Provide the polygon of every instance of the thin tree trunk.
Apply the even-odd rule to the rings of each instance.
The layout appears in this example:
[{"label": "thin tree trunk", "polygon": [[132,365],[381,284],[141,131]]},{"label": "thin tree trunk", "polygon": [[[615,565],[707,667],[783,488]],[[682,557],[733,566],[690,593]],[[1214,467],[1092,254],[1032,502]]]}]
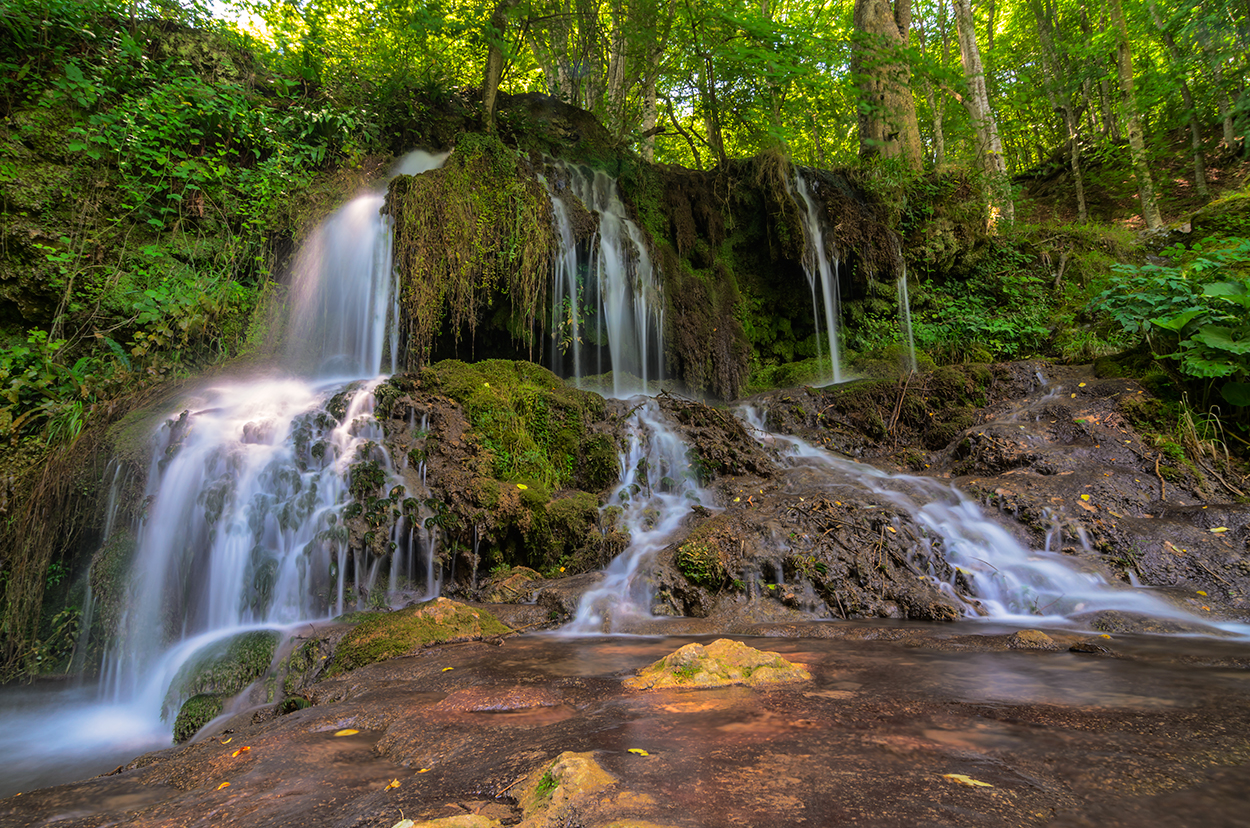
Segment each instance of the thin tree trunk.
[{"label": "thin tree trunk", "polygon": [[1038,30],[1047,93],[1052,109],[1062,116],[1077,203],[1079,223],[1085,223],[1089,220],[1085,195],[1079,143],[1079,116],[1074,110],[1071,95],[1062,90],[1061,81],[1063,61],[1057,47],[1053,22],[1040,0],[1034,0],[1031,4]]},{"label": "thin tree trunk", "polygon": [[995,116],[990,106],[983,67],[976,38],[970,0],[954,0],[955,21],[969,94],[965,96],[964,101],[978,138],[978,161],[989,178],[992,191],[991,204],[997,208],[1001,218],[1009,224],[1014,221],[1014,205],[1010,195],[1002,144]]},{"label": "thin tree trunk", "polygon": [[[1201,128],[1193,96],[1188,81],[1181,73],[1181,92],[1191,136],[1195,177],[1195,189],[1204,202],[1209,199],[1202,142]],[[1159,13],[1155,0],[1149,0],[1149,9],[1155,24],[1167,49],[1174,67],[1177,71],[1181,70],[1182,56],[1172,35],[1166,30],[1165,22]]]},{"label": "thin tree trunk", "polygon": [[1143,215],[1147,228],[1153,231],[1164,227],[1158,207],[1145,149],[1140,117],[1136,98],[1131,49],[1127,24],[1120,0],[1109,0],[1108,4],[1118,36],[1117,55],[1117,66],[1122,96],[1122,101],[1132,161],[1137,179]]},{"label": "thin tree trunk", "polygon": [[507,14],[520,0],[500,0],[493,13],[488,24],[487,39],[489,44],[483,90],[483,100],[484,122],[487,131],[493,133],[495,129],[494,119],[496,98],[504,67],[503,45],[507,26]]}]

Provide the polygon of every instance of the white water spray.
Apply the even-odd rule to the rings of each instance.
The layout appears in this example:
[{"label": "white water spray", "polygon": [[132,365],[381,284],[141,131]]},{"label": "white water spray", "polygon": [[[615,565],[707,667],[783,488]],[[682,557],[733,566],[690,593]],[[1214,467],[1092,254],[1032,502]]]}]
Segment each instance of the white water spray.
[{"label": "white water spray", "polygon": [[[580,387],[583,376],[613,371],[612,395],[618,397],[647,390],[650,384],[663,378],[663,308],[660,287],[643,232],[629,216],[614,180],[604,172],[559,164],[561,183],[567,178],[567,187],[554,187],[549,183],[559,245],[554,270],[552,331],[557,340],[553,344],[552,368],[558,375],[575,377]],[[577,249],[568,198],[576,197],[584,208],[598,215],[598,230],[584,252]]]},{"label": "white water spray", "polygon": [[[830,369],[826,382],[839,383],[843,381],[839,338],[840,316],[840,288],[838,276],[839,261],[827,253],[833,242],[832,230],[822,218],[809,183],[801,172],[796,171],[794,189],[803,208],[802,215],[805,238],[803,265],[812,295],[813,315],[817,332],[817,361],[823,359],[820,343],[822,335],[829,347]],[[821,309],[825,326],[821,326]],[[820,304],[816,292],[819,285]]]},{"label": "white water spray", "polygon": [[572,634],[592,634],[617,631],[629,620],[649,619],[652,593],[648,577],[648,564],[666,544],[694,505],[711,506],[712,498],[701,486],[687,455],[688,445],[662,414],[655,399],[647,399],[628,424],[628,448],[621,455],[621,481],[604,508],[621,507],[619,529],[629,535],[629,546],[610,563],[600,584],[582,596],[575,618],[561,632]]}]

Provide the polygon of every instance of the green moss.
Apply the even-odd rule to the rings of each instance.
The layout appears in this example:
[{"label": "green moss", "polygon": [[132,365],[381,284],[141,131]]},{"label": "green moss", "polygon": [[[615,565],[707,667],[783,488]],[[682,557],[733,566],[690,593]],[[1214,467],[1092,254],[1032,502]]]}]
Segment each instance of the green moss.
[{"label": "green moss", "polygon": [[604,416],[604,400],[592,393],[569,387],[553,373],[533,363],[492,360],[471,364],[449,359],[420,370],[417,383],[421,391],[441,393],[461,403],[483,450],[487,453],[491,476],[504,481],[535,481],[545,488],[563,488],[579,478],[589,484],[608,479],[606,455],[612,453],[610,481],[615,479],[615,456],[611,441],[589,432],[590,425]]},{"label": "green moss", "polygon": [[175,699],[203,694],[210,694],[226,697],[235,695],[266,673],[272,661],[280,635],[272,631],[252,631],[232,637],[200,652],[183,666],[171,684],[166,699],[166,705],[171,705]]},{"label": "green moss", "polygon": [[486,611],[473,608],[441,598],[420,605],[393,612],[374,615],[365,618],[342,640],[335,652],[331,675],[349,671],[375,662],[415,653],[424,646],[505,634],[512,631]]},{"label": "green moss", "polygon": [[174,723],[173,741],[180,744],[190,739],[206,724],[221,714],[224,708],[224,696],[220,694],[197,694],[189,699],[181,706]]},{"label": "green moss", "polygon": [[464,330],[472,337],[486,309],[497,301],[506,302],[511,313],[503,325],[524,342],[532,344],[539,313],[549,278],[549,261],[555,242],[549,195],[527,162],[493,136],[463,132],[444,167],[418,176],[400,176],[391,183],[385,209],[395,220],[394,261],[401,280],[401,323],[406,336],[409,370],[426,363],[439,333],[450,333],[458,342]]}]

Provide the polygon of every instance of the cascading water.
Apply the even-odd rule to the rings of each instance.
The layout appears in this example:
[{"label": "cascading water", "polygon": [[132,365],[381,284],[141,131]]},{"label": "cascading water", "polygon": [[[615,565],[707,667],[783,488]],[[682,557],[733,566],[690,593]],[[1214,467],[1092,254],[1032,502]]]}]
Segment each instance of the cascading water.
[{"label": "cascading water", "polygon": [[[549,183],[559,245],[554,270],[552,331],[556,339],[552,352],[552,369],[557,375],[574,377],[580,386],[582,377],[612,371],[612,395],[616,397],[647,390],[650,384],[663,378],[663,306],[658,279],[649,255],[645,237],[621,200],[615,180],[603,172],[555,162],[556,174]],[[580,249],[573,229],[571,196],[581,201],[579,206],[598,215],[598,230]]]},{"label": "cascading water", "polygon": [[[74,699],[52,717],[73,744],[51,738],[43,729],[1,723],[0,750],[15,755],[38,754],[54,766],[68,756],[99,754],[112,759],[168,744],[173,722],[160,719],[168,688],[182,665],[199,651],[250,629],[283,628],[300,621],[342,613],[353,601],[378,600],[378,561],[368,566],[362,553],[348,548],[343,512],[350,500],[348,467],[357,462],[375,463],[390,489],[401,480],[382,446],[382,429],[373,416],[373,390],[397,361],[397,286],[390,262],[390,222],[378,213],[383,196],[367,192],[327,218],[301,256],[295,279],[288,360],[305,372],[303,378],[277,375],[222,382],[204,389],[190,407],[161,426],[148,474],[145,515],[135,530],[138,541],[116,637],[104,660],[100,700]],[[397,523],[390,571],[381,579],[391,588],[424,581],[427,598],[439,590],[432,566],[436,540],[417,527],[417,514]],[[416,174],[440,165],[445,157],[419,153],[406,157],[395,173]]]},{"label": "cascading water", "polygon": [[[819,344],[822,336],[829,346],[830,371],[826,378],[828,382],[839,383],[843,381],[840,352],[839,332],[840,320],[840,288],[838,276],[839,260],[835,257],[831,258],[828,251],[832,244],[832,231],[822,219],[810,184],[801,172],[796,171],[794,190],[803,209],[802,215],[805,238],[803,265],[812,295],[813,315],[817,332],[817,353],[818,361],[824,358]],[[817,292],[818,285],[820,300],[818,305]],[[821,325],[823,308],[824,327]]]},{"label": "cascading water", "polygon": [[[924,544],[940,544],[944,558],[970,581],[977,595],[978,606],[968,606],[966,615],[1024,623],[1064,624],[1071,616],[1108,609],[1182,621],[1199,626],[1218,627],[1245,635],[1250,629],[1242,624],[1217,624],[1193,616],[1143,590],[1113,585],[1100,573],[1080,569],[1071,558],[1055,552],[1025,549],[1004,527],[987,517],[978,503],[953,486],[931,478],[891,473],[832,454],[796,437],[768,432],[759,411],[749,408],[740,413],[759,441],[780,450],[782,457],[792,465],[816,468],[833,485],[845,484],[870,491],[908,514],[928,535]],[[945,591],[959,599],[953,583],[943,585]]]},{"label": "cascading water", "polygon": [[897,281],[897,289],[901,327],[908,349],[908,371],[916,371],[918,367],[912,324],[908,291],[906,264],[904,264]]},{"label": "cascading water", "polygon": [[621,480],[604,508],[620,507],[619,528],[629,536],[629,545],[605,570],[602,582],[582,596],[575,618],[561,631],[570,634],[593,634],[617,630],[623,621],[650,617],[650,591],[646,566],[658,551],[662,549],[694,505],[712,506],[713,500],[700,486],[697,475],[689,463],[685,441],[666,419],[654,399],[647,399],[635,413],[629,424],[627,449],[621,455]]}]

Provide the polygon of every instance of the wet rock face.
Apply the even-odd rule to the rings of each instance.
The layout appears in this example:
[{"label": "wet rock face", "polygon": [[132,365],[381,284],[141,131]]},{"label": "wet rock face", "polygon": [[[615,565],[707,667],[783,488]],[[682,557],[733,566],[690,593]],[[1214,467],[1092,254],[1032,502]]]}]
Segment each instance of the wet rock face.
[{"label": "wet rock face", "polygon": [[811,680],[811,674],[802,666],[791,663],[775,652],[764,652],[730,639],[719,639],[706,646],[696,643],[689,644],[644,669],[636,676],[625,680],[625,686],[633,689],[692,688],[706,688],[742,684],[753,686]]},{"label": "wet rock face", "polygon": [[[907,471],[950,481],[998,512],[995,519],[1029,547],[1067,553],[1110,578],[1162,588],[1185,611],[1214,620],[1250,618],[1250,505],[1237,501],[1244,485],[1233,471],[1218,469],[1160,436],[1146,440],[1133,424],[1157,422],[1159,404],[1134,380],[1099,378],[1088,369],[1025,363],[949,368],[899,381],[865,381],[831,389],[774,392],[759,399],[770,427],[894,471]],[[838,526],[813,527],[809,516],[799,534],[814,528],[861,550],[875,548],[866,533]],[[921,572],[954,582],[957,592],[975,593],[975,586],[943,572],[940,553]],[[858,569],[847,568],[831,579],[843,592],[844,606],[830,605],[834,615],[845,616],[845,590],[857,584]],[[888,615],[906,599],[860,601],[859,614]],[[844,491],[830,499],[851,505],[850,514],[862,516],[872,499]],[[1161,622],[1098,620],[1110,630],[1157,627]]]},{"label": "wet rock face", "polygon": [[335,650],[331,674],[341,673],[378,661],[412,654],[431,644],[473,640],[506,634],[512,631],[486,611],[471,608],[461,603],[441,597],[424,604],[393,612],[365,614],[365,619],[346,635]]}]

